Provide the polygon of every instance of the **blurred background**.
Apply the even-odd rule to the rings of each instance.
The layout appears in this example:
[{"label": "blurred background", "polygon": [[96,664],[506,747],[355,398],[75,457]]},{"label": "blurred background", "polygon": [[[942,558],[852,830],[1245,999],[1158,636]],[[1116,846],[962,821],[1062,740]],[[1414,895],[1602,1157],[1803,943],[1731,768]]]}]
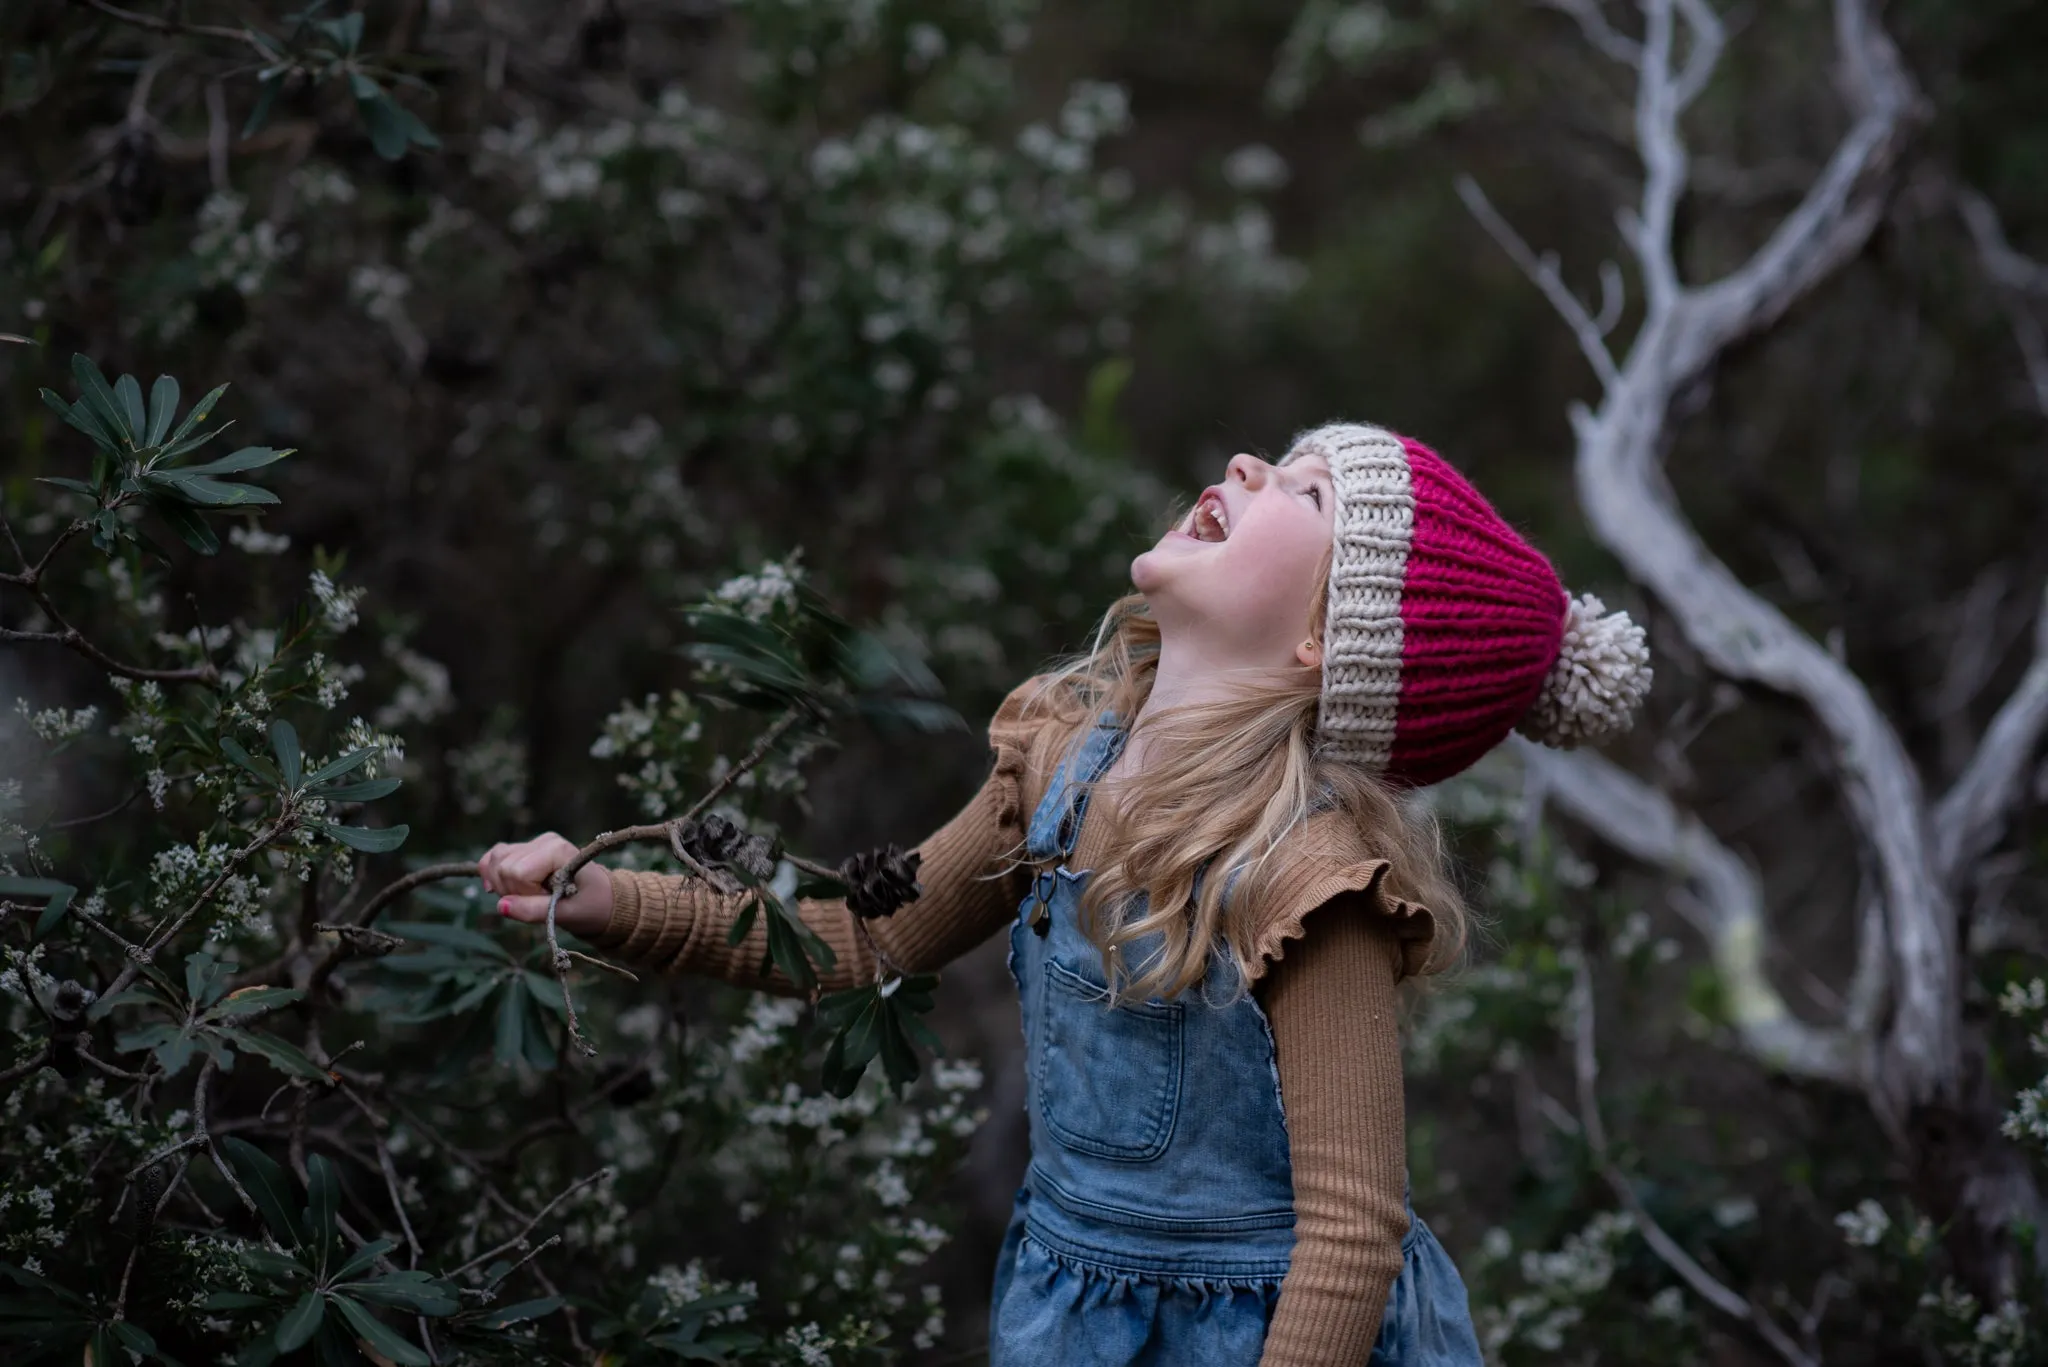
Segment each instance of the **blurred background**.
[{"label": "blurred background", "polygon": [[[76,619],[169,653],[202,621],[235,653],[321,570],[361,593],[360,620],[332,653],[353,695],[322,710],[403,740],[405,866],[555,829],[576,840],[683,805],[692,782],[631,745],[686,676],[681,607],[775,563],[935,673],[964,725],[932,738],[845,728],[757,811],[818,858],[923,837],[979,786],[987,715],[1009,686],[1084,638],[1140,550],[1235,451],[1280,452],[1297,429],[1349,417],[1415,434],[1463,470],[1583,589],[1647,622],[1659,673],[1646,716],[1601,758],[1503,753],[1436,795],[1484,928],[1465,967],[1418,991],[1408,1023],[1413,1200],[1459,1262],[1496,1361],[2048,1362],[2031,1225],[2041,1217],[2036,974],[2048,945],[2048,627],[2048,81],[2048,9],[2016,0],[1762,5],[1194,0],[386,0],[359,6],[9,4],[0,16],[0,333],[5,506],[30,553],[77,511],[38,477],[82,475],[90,445],[37,401],[82,351],[107,369],[234,385],[219,409],[243,439],[299,451],[264,474],[282,503],[216,523],[230,546],[142,570],[88,555],[58,594]],[[983,1123],[938,1197],[954,1245],[915,1277],[942,1287],[946,1323],[916,1361],[976,1361],[994,1252],[1024,1158],[1018,1028],[999,943],[947,971],[936,1024],[950,1055],[979,1059]],[[672,1145],[626,1162],[611,1110],[578,1134],[640,1181],[638,1252],[584,1269],[631,1280],[686,1254],[772,1280],[740,1177]],[[0,676],[25,709],[122,705],[78,652],[0,643]],[[650,1000],[737,1020],[746,1002],[696,986],[602,989],[596,1033]],[[118,741],[46,796],[50,812],[96,809],[120,794]],[[46,629],[35,602],[0,585],[0,625]],[[146,816],[117,847],[146,857]]]}]

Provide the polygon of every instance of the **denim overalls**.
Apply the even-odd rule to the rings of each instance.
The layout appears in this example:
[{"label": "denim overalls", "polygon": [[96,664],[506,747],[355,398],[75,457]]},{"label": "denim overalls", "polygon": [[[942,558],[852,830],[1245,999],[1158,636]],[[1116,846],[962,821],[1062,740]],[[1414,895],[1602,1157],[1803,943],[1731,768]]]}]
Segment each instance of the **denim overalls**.
[{"label": "denim overalls", "polygon": [[[1289,1148],[1270,1027],[1251,993],[1234,996],[1235,970],[1218,955],[1202,987],[1169,1001],[1128,1002],[1106,1010],[1099,952],[1081,928],[1079,902],[1088,874],[1066,868],[1088,803],[1075,784],[1096,782],[1114,762],[1127,733],[1106,713],[1056,772],[1030,823],[1026,846],[1033,860],[1063,862],[1038,876],[1011,929],[1011,968],[1019,988],[1025,1036],[1031,1159],[998,1260],[991,1309],[990,1367],[1255,1367],[1295,1241]],[[1370,1367],[1478,1367],[1482,1362],[1461,1279],[1449,1257],[1409,1204],[1410,1227]]]}]

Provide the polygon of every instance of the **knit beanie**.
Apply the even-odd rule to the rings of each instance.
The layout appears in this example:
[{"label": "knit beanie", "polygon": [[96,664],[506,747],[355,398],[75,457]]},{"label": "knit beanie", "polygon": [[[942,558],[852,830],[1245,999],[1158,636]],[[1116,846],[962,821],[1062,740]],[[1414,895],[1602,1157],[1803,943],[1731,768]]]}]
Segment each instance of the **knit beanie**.
[{"label": "knit beanie", "polygon": [[1329,464],[1336,492],[1334,546],[1328,593],[1318,731],[1324,750],[1403,786],[1435,783],[1462,771],[1517,729],[1541,743],[1568,748],[1628,729],[1652,679],[1644,633],[1624,612],[1607,613],[1598,597],[1570,597],[1548,560],[1516,533],[1466,479],[1423,444],[1371,425],[1332,423],[1298,435],[1280,464],[1319,454]]}]

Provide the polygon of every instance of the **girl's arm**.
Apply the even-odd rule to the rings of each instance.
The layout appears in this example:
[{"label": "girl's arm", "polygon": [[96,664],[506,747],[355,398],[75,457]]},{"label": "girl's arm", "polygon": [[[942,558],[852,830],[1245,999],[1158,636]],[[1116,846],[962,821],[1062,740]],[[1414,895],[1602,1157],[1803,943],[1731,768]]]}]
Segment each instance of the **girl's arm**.
[{"label": "girl's arm", "polygon": [[[1022,832],[1004,815],[1017,805],[1006,789],[1014,781],[999,768],[961,812],[919,846],[921,896],[891,916],[867,921],[865,930],[895,969],[908,974],[937,969],[987,938],[1013,917],[1024,890],[1022,875],[1005,869]],[[727,938],[748,896],[720,894],[693,876],[610,869],[612,899],[609,925],[588,937],[618,958],[665,973],[694,972],[785,995],[798,995],[798,988],[776,968],[765,978],[759,971],[766,954],[765,915],[758,915],[748,934],[735,946]],[[803,899],[798,906],[803,920],[834,951],[835,966],[819,975],[826,992],[874,982],[877,959],[844,899]]]},{"label": "girl's arm", "polygon": [[1319,1367],[1323,1364],[1366,1361],[1377,1339],[1392,1284],[1402,1267],[1402,1241],[1407,1231],[1405,1121],[1395,986],[1402,961],[1401,945],[1375,893],[1363,892],[1337,896],[1309,916],[1309,930],[1259,982],[1259,995],[1271,1023],[1290,1146],[1296,1209],[1296,1244],[1262,1354],[1261,1367]]},{"label": "girl's arm", "polygon": [[[1021,853],[1027,814],[1043,779],[1031,746],[1038,724],[1023,715],[1037,682],[1031,679],[1007,697],[988,728],[995,764],[985,784],[961,812],[919,847],[921,896],[892,915],[860,926],[843,899],[801,901],[798,914],[834,950],[835,966],[821,975],[825,991],[873,982],[878,959],[870,938],[894,968],[907,973],[936,969],[980,942],[1007,922],[1024,894],[1026,877],[1013,861]],[[612,869],[595,862],[586,866],[576,894],[557,907],[558,924],[619,957],[659,972],[695,972],[778,993],[797,995],[797,987],[777,969],[761,975],[767,936],[762,915],[737,946],[727,940],[748,896],[722,894],[692,876]],[[479,874],[488,889],[504,895],[500,910],[511,918],[536,924],[546,918],[548,879],[576,852],[575,844],[550,832],[526,843],[494,846],[479,862]]]}]

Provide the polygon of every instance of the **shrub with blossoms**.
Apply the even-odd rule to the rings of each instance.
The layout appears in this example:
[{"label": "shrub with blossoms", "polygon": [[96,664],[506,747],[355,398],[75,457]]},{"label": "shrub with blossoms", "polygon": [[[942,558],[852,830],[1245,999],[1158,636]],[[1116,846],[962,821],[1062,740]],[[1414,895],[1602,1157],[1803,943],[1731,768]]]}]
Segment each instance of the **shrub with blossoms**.
[{"label": "shrub with blossoms", "polygon": [[[918,1057],[931,980],[894,977],[820,999],[626,985],[566,935],[503,927],[478,895],[476,848],[397,821],[422,773],[404,735],[446,707],[446,680],[392,634],[364,639],[376,602],[326,555],[273,617],[247,603],[182,636],[164,627],[165,525],[201,553],[265,557],[214,530],[223,511],[277,501],[253,476],[281,454],[253,447],[198,465],[183,433],[204,434],[217,390],[183,428],[178,384],[107,378],[81,358],[78,395],[47,397],[91,442],[91,480],[53,479],[69,509],[5,521],[16,559],[0,583],[28,607],[11,640],[77,661],[105,700],[74,708],[17,701],[4,717],[0,849],[0,1333],[8,1359],[383,1363],[581,1361],[886,1362],[938,1343],[947,1321],[931,1261],[950,1236],[937,1194],[982,1118],[975,1064]],[[835,870],[783,850],[775,824],[802,794],[801,762],[852,716],[927,728],[958,720],[928,697],[929,676],[821,609],[794,557],[717,584],[688,614],[704,634],[690,688],[616,713],[590,748],[661,823],[607,833],[589,848],[749,893],[785,979],[813,982],[825,952],[791,911],[798,884],[899,904],[852,861]],[[492,762],[481,746],[452,770],[467,779]]]},{"label": "shrub with blossoms", "polygon": [[[1755,1106],[1739,1115],[1715,1097],[1714,1053],[1734,1049],[1728,990],[1710,964],[1689,963],[1675,938],[1659,935],[1627,886],[1562,843],[1517,764],[1501,753],[1430,798],[1478,882],[1484,959],[1417,994],[1404,1036],[1405,1067],[1422,1103],[1408,1113],[1414,1203],[1456,1253],[1487,1360],[1511,1367],[1567,1361],[1694,1362],[1738,1322],[1788,1362],[1831,1360],[1830,1341],[1878,1345],[1972,1367],[2037,1367],[2048,1362],[2048,1286],[2022,1245],[2016,1279],[1990,1304],[1965,1289],[1932,1224],[1864,1124],[1819,1120],[1813,1131],[1779,1135]],[[2006,1057],[2027,1058],[2005,1127],[2012,1138],[2048,1140],[2048,1084],[2037,1079],[2048,1050],[2048,983],[2012,981],[1997,994],[2002,1015],[2025,1030]],[[1514,1133],[1521,1160],[1505,1181],[1467,1158],[1473,1137],[1435,1119],[1457,1108],[1473,1126]]]}]

